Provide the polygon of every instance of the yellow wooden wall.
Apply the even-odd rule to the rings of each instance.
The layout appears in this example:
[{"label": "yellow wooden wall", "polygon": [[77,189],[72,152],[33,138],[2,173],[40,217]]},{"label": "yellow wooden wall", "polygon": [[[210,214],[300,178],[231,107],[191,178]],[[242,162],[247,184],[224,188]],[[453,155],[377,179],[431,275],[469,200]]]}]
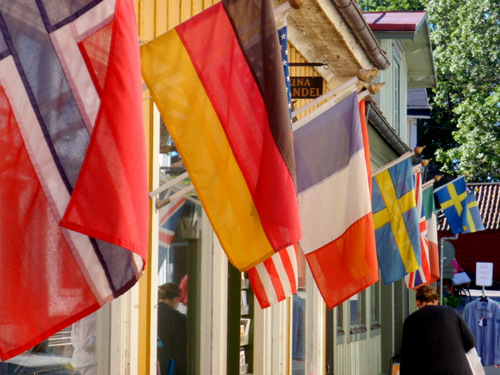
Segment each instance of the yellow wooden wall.
[{"label": "yellow wooden wall", "polygon": [[220,1],[218,0],[135,0],[136,12],[138,20],[139,34],[142,40],[147,42],[162,34],[176,26],[180,23],[199,13],[205,9]]},{"label": "yellow wooden wall", "polygon": [[[291,66],[290,69],[290,76],[293,77],[319,77],[320,75],[315,68],[308,66]],[[289,63],[307,63],[306,59],[289,43]],[[292,98],[293,105],[293,109],[296,110],[308,103],[313,99],[296,99],[296,100]],[[315,107],[305,111],[296,117],[300,118],[311,112]],[[326,92],[326,85],[324,81],[323,88],[324,92]],[[318,68],[323,70],[323,67]]]}]

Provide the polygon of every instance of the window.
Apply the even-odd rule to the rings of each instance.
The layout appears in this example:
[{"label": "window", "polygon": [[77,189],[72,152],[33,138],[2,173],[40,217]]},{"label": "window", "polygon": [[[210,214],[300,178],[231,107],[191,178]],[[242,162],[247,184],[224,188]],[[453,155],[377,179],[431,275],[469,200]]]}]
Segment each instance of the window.
[{"label": "window", "polygon": [[87,369],[95,374],[96,368],[96,341],[98,338],[96,329],[97,319],[103,318],[100,310],[67,327],[25,352],[4,362],[0,362],[0,374],[31,374],[46,373],[62,375],[75,375]]},{"label": "window", "polygon": [[343,305],[341,305],[336,308],[337,327],[336,332],[338,341],[336,342],[341,343],[343,342],[343,336],[345,336],[344,323],[344,312]]},{"label": "window", "polygon": [[160,126],[160,186],[168,186],[159,196],[159,204],[158,265],[157,358],[161,373],[165,373],[170,370],[172,366],[186,374],[195,374],[197,353],[195,350],[188,351],[186,347],[197,348],[197,303],[199,274],[196,269],[199,261],[201,230],[201,206],[194,191],[176,194],[191,185],[182,161],[163,123]]},{"label": "window", "polygon": [[376,333],[380,333],[381,324],[380,323],[380,315],[379,292],[379,283],[376,283],[369,288],[370,308],[370,328],[372,332],[372,335]]},{"label": "window", "polygon": [[366,313],[366,290],[365,290],[352,297],[349,299],[350,321],[350,328],[351,340],[357,340],[367,337],[360,334],[367,332],[365,315]]}]

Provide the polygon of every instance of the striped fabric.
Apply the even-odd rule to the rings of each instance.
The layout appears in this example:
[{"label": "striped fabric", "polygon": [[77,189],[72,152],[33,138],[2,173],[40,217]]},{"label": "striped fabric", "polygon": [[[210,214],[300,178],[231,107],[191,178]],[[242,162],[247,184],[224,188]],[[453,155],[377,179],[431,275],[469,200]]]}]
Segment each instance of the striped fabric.
[{"label": "striped fabric", "polygon": [[354,93],[333,107],[324,109],[318,114],[312,113],[310,120],[293,132],[297,166],[297,184],[304,236],[300,243],[316,283],[328,307],[333,308],[374,283],[378,280],[378,273],[370,198],[369,151],[365,142],[366,126],[361,122],[357,94]]},{"label": "striped fabric", "polygon": [[179,220],[181,216],[183,207],[186,202],[186,197],[181,197],[169,203],[161,208],[159,214],[159,238],[158,236],[159,254],[158,267],[160,268],[166,259],[170,245],[172,244]]},{"label": "striped fabric", "polygon": [[415,182],[416,202],[417,213],[419,213],[419,224],[421,253],[420,265],[418,270],[410,273],[405,276],[405,281],[408,288],[413,289],[429,282],[431,278],[430,258],[429,249],[429,243],[427,235],[427,229],[426,214],[424,209],[421,176],[421,172],[417,171],[414,175]]},{"label": "striped fabric", "polygon": [[297,291],[298,279],[297,256],[297,244],[280,251],[248,271],[248,275],[252,288],[261,308],[266,308],[291,296]]},{"label": "striped fabric", "polygon": [[[297,249],[290,245],[288,248],[281,250],[253,268],[248,271],[249,278],[252,288],[261,308],[265,308],[284,300],[292,295],[297,291],[298,285],[297,254]],[[278,37],[280,44],[280,49],[283,69],[284,71],[289,109],[290,121],[292,111],[289,67],[288,56],[287,27],[284,26],[278,29]]]},{"label": "striped fabric", "polygon": [[295,166],[288,108],[277,34],[271,0],[223,0],[141,48],[143,76],[180,154],[203,206],[226,254],[233,265],[241,271],[245,271],[270,257],[276,252],[297,242],[302,237],[295,185]]},{"label": "striped fabric", "polygon": [[372,200],[377,252],[380,269],[385,284],[389,284],[403,278],[407,273],[415,271],[419,268],[420,248],[419,214],[417,214],[415,194],[415,183],[413,177],[411,160],[408,158],[379,173],[373,177],[373,195]]},{"label": "striped fabric", "polygon": [[434,283],[440,279],[440,261],[438,245],[437,222],[434,197],[434,190],[433,186],[423,189],[423,202],[426,220],[429,258],[431,273],[431,279],[426,283],[429,284]]},{"label": "striped fabric", "polygon": [[147,253],[149,213],[148,209],[146,156],[142,115],[140,66],[134,5],[131,0],[116,0],[57,2],[21,0],[0,2],[0,186],[0,256],[2,260],[0,275],[0,299],[3,307],[0,322],[0,358],[4,360],[25,351],[56,332],[87,315],[126,291],[138,280],[144,268]]}]

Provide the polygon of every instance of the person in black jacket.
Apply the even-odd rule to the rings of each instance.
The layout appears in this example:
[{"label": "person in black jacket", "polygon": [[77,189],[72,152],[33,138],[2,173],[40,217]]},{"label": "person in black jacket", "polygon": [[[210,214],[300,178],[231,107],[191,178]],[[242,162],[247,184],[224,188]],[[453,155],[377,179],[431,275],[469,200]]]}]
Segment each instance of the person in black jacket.
[{"label": "person in black jacket", "polygon": [[438,296],[435,290],[429,286],[422,286],[417,290],[416,299],[418,310],[411,314],[404,322],[400,359],[400,375],[411,375],[415,374],[422,375],[472,375],[468,360],[465,353],[472,349],[475,345],[475,341],[471,331],[461,316],[453,308],[446,306],[438,306]]},{"label": "person in black jacket", "polygon": [[187,346],[186,333],[187,323],[186,316],[177,310],[181,293],[181,290],[176,283],[167,283],[159,286],[158,297],[158,340],[157,355],[162,375],[166,375],[168,371],[170,360],[174,360],[174,375],[186,375],[186,344]]}]

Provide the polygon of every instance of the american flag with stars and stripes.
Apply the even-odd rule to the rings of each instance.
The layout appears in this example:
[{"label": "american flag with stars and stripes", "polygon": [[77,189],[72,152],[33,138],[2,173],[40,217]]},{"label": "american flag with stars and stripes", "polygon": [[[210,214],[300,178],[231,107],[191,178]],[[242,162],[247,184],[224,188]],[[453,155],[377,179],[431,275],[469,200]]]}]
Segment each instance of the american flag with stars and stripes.
[{"label": "american flag with stars and stripes", "polygon": [[[248,275],[250,283],[261,308],[265,308],[284,300],[297,292],[298,283],[297,250],[297,245],[293,245],[276,253],[271,257],[249,270]],[[291,114],[292,114],[291,97],[290,78],[288,54],[287,25],[278,29],[278,35],[280,43],[281,58],[285,76],[286,87],[289,106],[290,124],[292,123]]]}]

